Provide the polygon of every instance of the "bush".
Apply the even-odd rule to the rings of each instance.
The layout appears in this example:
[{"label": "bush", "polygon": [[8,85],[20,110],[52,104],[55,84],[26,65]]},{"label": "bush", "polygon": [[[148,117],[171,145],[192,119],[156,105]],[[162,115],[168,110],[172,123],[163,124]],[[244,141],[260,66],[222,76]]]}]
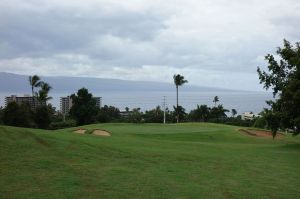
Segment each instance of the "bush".
[{"label": "bush", "polygon": [[20,105],[15,102],[10,102],[4,110],[3,117],[3,121],[5,125],[15,126],[22,127],[33,127],[34,125],[32,121],[32,113],[28,104],[22,104]]},{"label": "bush", "polygon": [[49,126],[51,122],[51,109],[50,111],[49,107],[45,106],[40,106],[36,108],[34,116],[35,123],[37,124],[38,128],[46,129],[50,127]]},{"label": "bush", "polygon": [[257,118],[253,126],[257,128],[266,128],[267,126],[267,122],[265,118],[263,117],[259,117],[261,118]]},{"label": "bush", "polygon": [[77,126],[76,125],[76,121],[74,120],[68,120],[64,122],[63,121],[59,122],[52,122],[49,127],[49,128],[53,130],[58,129],[73,127]]}]

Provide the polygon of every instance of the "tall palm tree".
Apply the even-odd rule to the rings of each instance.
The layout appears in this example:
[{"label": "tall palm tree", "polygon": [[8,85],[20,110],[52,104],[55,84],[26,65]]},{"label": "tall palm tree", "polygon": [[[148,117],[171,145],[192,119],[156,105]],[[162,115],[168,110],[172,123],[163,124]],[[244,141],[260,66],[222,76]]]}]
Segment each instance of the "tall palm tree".
[{"label": "tall palm tree", "polygon": [[29,81],[31,88],[32,93],[32,97],[34,97],[34,89],[35,87],[39,87],[40,86],[42,82],[40,81],[40,77],[36,75],[32,75],[34,76],[29,76]]},{"label": "tall palm tree", "polygon": [[213,100],[214,104],[215,102],[215,106],[216,108],[216,103],[219,102],[219,97],[217,96],[215,96]]},{"label": "tall palm tree", "polygon": [[34,88],[39,87],[41,86],[42,82],[41,80],[40,82],[40,77],[36,75],[32,75],[34,76],[29,76],[29,81],[31,88],[33,100],[33,104],[35,105],[35,95]]},{"label": "tall palm tree", "polygon": [[[176,105],[176,109],[179,110],[178,107],[179,107],[178,100],[178,90],[179,86],[181,86],[186,83],[188,83],[188,81],[184,79],[184,76],[182,76],[179,74],[174,74],[173,76],[175,87],[176,85],[176,97],[177,95],[176,99],[177,101]],[[179,121],[179,113],[177,113],[177,124]]]}]

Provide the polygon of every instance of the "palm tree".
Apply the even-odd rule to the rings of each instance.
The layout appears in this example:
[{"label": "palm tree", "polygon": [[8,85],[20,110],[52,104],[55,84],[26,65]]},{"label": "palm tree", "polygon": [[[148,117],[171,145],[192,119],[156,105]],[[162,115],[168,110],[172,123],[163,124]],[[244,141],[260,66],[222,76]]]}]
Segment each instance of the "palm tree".
[{"label": "palm tree", "polygon": [[213,100],[214,104],[215,102],[215,106],[216,108],[216,103],[219,102],[219,97],[217,96],[215,96]]},{"label": "palm tree", "polygon": [[[179,110],[178,107],[179,106],[178,101],[178,87],[183,85],[184,84],[189,82],[183,78],[185,77],[183,76],[182,76],[179,74],[174,74],[173,79],[174,79],[174,83],[176,87],[176,92],[177,96],[176,94],[177,97],[176,110]],[[177,113],[177,124],[179,121],[179,113]]]},{"label": "palm tree", "polygon": [[29,81],[31,88],[33,100],[33,104],[35,105],[35,95],[34,88],[36,87],[40,87],[42,83],[42,81],[40,81],[40,77],[36,75],[32,75],[34,76],[29,76]]},{"label": "palm tree", "polygon": [[46,104],[48,100],[52,99],[52,97],[48,96],[49,91],[53,88],[47,83],[43,82],[42,81],[40,85],[41,87],[41,91],[40,89],[37,95],[38,100],[45,103]]},{"label": "palm tree", "polygon": [[177,123],[179,119],[183,119],[184,118],[186,114],[185,109],[181,106],[180,105],[177,107],[173,106],[174,110],[175,114],[176,112],[176,117],[177,121]]},{"label": "palm tree", "polygon": [[52,88],[48,83],[42,82],[41,85],[41,89],[46,92],[48,93]]},{"label": "palm tree", "polygon": [[234,117],[237,113],[236,109],[232,109],[231,111],[232,113],[232,117]]}]

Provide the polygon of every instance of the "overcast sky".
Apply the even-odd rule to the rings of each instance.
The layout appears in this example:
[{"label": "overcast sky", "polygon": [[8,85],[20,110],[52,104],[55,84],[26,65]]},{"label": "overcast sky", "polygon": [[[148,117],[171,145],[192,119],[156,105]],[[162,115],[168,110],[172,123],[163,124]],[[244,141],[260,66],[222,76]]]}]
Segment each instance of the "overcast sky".
[{"label": "overcast sky", "polygon": [[257,66],[267,67],[263,57],[268,53],[274,53],[277,47],[282,45],[283,37],[292,42],[300,41],[300,0],[164,0],[94,0],[1,0],[0,9],[0,72],[12,72],[20,74],[36,74],[41,75],[80,76],[172,82],[172,74],[179,73],[184,75],[190,84],[197,85],[249,90],[262,90],[256,71]]}]

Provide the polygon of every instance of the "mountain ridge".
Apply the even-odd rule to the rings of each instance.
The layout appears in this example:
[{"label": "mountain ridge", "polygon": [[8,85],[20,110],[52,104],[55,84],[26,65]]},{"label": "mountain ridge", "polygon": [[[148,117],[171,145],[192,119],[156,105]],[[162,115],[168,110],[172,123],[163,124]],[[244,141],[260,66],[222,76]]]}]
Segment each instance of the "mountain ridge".
[{"label": "mountain ridge", "polygon": [[[53,88],[53,92],[74,92],[83,87],[88,89],[93,92],[106,91],[144,91],[156,91],[160,92],[167,91],[173,91],[175,86],[171,83],[148,81],[123,80],[121,79],[97,78],[93,77],[79,77],[57,76],[40,76],[42,80],[50,84]],[[11,73],[4,72],[0,72],[0,92],[28,92],[29,85],[28,80],[29,75],[22,75]],[[233,90],[222,88],[199,86],[187,84],[183,86],[185,91],[200,91],[204,92],[215,91],[231,92],[235,91],[240,92],[240,90]]]}]

